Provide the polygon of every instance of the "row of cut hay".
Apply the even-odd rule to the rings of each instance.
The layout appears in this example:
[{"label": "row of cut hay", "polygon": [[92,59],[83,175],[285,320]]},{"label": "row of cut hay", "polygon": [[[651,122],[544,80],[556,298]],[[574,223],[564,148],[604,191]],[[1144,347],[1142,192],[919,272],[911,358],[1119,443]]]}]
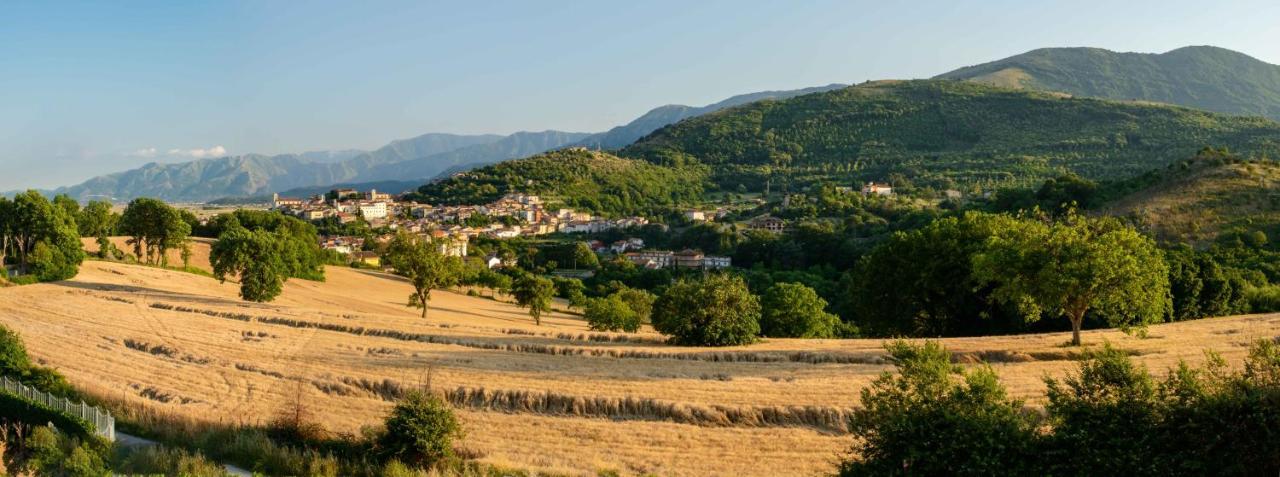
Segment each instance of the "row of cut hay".
[{"label": "row of cut hay", "polygon": [[[806,427],[830,433],[848,433],[852,409],[823,406],[736,406],[691,404],[639,397],[576,396],[547,391],[497,390],[464,386],[446,390],[431,390],[456,406],[472,409],[557,416],[630,420],[661,421],[710,427]],[[340,377],[339,382],[363,390],[388,401],[397,401],[414,388],[389,379],[371,380],[362,378]]]},{"label": "row of cut hay", "polygon": [[884,364],[884,357],[878,354],[860,355],[803,351],[781,352],[724,351],[714,352],[677,352],[642,350],[588,348],[531,343],[509,342],[493,339],[466,338],[330,323],[316,322],[283,317],[255,316],[207,310],[200,310],[154,302],[151,307],[168,310],[197,313],[211,316],[300,328],[311,328],[362,336],[378,337],[435,344],[453,345],[486,350],[566,356],[630,359],[661,359],[718,362],[771,363],[786,363]]},{"label": "row of cut hay", "polygon": [[666,344],[666,340],[659,337],[618,334],[590,333],[557,333],[554,338],[561,340],[572,341],[599,342],[620,343],[655,344]]},{"label": "row of cut hay", "polygon": [[163,310],[203,314],[208,316],[232,319],[248,322],[253,320],[253,316],[247,314],[197,309],[178,305],[174,305],[158,302],[150,303],[150,307]]}]

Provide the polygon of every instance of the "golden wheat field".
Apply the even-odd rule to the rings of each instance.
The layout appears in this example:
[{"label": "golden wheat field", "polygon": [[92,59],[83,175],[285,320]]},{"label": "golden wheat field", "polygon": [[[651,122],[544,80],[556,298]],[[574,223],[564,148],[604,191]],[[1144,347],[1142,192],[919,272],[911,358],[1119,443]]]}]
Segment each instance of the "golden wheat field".
[{"label": "golden wheat field", "polygon": [[[445,292],[434,292],[427,320],[405,305],[410,288],[394,276],[330,266],[325,283],[289,280],[281,297],[269,304],[246,303],[237,298],[237,285],[192,274],[136,265],[89,261],[71,281],[0,289],[0,322],[21,334],[35,360],[58,369],[85,391],[168,413],[216,422],[266,422],[300,394],[314,415],[331,432],[357,432],[361,426],[376,424],[404,390],[424,386],[447,397],[457,408],[467,433],[462,445],[481,460],[497,464],[573,474],[612,470],[625,474],[690,475],[812,475],[831,471],[850,442],[844,419],[863,387],[887,370],[880,340],[769,340],[752,346],[712,349],[667,346],[651,330],[631,335],[590,332],[578,317],[556,312],[536,327],[523,310],[505,302]],[[1198,363],[1209,348],[1238,364],[1250,340],[1280,335],[1280,315],[1252,315],[1159,325],[1143,339],[1113,331],[1089,331],[1083,337],[1091,346],[1107,341],[1130,350],[1148,367],[1160,373],[1184,359]],[[1043,377],[1072,371],[1076,350],[1065,347],[1067,333],[942,340],[962,363],[990,362],[1013,394],[1035,403],[1043,399]],[[208,244],[197,244],[196,256],[204,257]]]}]

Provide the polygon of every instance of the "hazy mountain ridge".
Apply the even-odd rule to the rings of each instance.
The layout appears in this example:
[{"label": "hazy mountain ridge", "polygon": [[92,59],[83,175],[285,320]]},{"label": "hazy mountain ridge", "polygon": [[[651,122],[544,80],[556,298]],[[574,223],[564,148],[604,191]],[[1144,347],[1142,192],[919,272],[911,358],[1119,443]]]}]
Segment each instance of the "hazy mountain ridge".
[{"label": "hazy mountain ridge", "polygon": [[765,99],[784,99],[796,96],[839,89],[848,86],[834,83],[829,85],[791,90],[765,91],[734,96],[719,102],[701,107],[674,104],[661,106],[653,109],[625,125],[615,127],[605,132],[594,134],[580,141],[575,145],[598,149],[617,149],[627,146],[658,129],[685,119]]},{"label": "hazy mountain ridge", "polygon": [[1122,100],[1154,101],[1225,113],[1263,116],[1280,121],[1280,67],[1232,50],[1208,46],[1190,46],[1159,54],[1119,52],[1096,48],[1044,48],[988,63],[965,67],[939,75],[935,78],[983,82],[1000,86],[1064,92],[1076,95]]},{"label": "hazy mountain ridge", "polygon": [[[227,197],[265,195],[277,191],[347,182],[368,182],[395,179],[426,179],[454,163],[433,164],[434,157],[442,153],[500,142],[508,137],[496,135],[460,135],[431,133],[408,139],[395,141],[375,151],[317,152],[269,156],[256,154],[204,159],[180,163],[150,163],[135,169],[96,177],[77,185],[55,189],[51,193],[64,193],[81,200],[108,198],[121,201],[139,197],[157,197],[165,200],[198,202]],[[560,132],[547,132],[548,137],[562,137]],[[412,176],[410,171],[424,171],[422,176]],[[402,164],[402,169],[391,164]]]}]

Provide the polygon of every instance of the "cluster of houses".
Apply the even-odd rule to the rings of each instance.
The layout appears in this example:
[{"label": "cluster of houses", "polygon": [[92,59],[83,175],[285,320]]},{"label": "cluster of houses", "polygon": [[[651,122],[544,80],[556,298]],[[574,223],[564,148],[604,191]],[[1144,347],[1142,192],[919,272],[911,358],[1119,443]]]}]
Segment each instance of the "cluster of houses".
[{"label": "cluster of houses", "polygon": [[[337,189],[327,194],[306,199],[273,197],[273,208],[308,221],[317,221],[336,216],[342,224],[361,219],[376,227],[386,226],[392,229],[424,234],[442,230],[446,236],[471,238],[482,235],[498,238],[509,238],[557,233],[595,233],[613,229],[645,225],[649,223],[647,219],[640,217],[609,219],[567,208],[547,209],[538,195],[509,194],[490,204],[480,205],[436,206],[408,201],[398,201],[390,195],[372,190],[365,194],[352,189]],[[479,214],[492,219],[488,225],[464,225],[468,219]],[[516,220],[499,220],[507,216]]]},{"label": "cluster of houses", "polygon": [[630,252],[623,253],[623,256],[638,266],[648,269],[659,269],[666,268],[712,270],[724,269],[731,266],[731,258],[726,256],[705,255],[701,251],[686,249],[678,252],[653,250]]}]

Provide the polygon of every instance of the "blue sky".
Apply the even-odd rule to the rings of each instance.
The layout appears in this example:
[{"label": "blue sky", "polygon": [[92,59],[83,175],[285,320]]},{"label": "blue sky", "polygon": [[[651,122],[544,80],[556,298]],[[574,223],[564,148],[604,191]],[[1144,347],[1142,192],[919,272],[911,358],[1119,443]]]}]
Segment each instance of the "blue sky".
[{"label": "blue sky", "polygon": [[172,161],[223,154],[299,152],[309,150],[378,147],[391,140],[431,132],[492,133],[552,129],[594,132],[621,124],[658,105],[670,103],[701,105],[740,93],[874,79],[923,77],[1048,46],[1093,46],[1122,51],[1161,52],[1187,45],[1211,44],[1240,51],[1280,65],[1280,2],[960,1],[632,1],[547,1],[489,2],[11,2],[0,3],[0,190],[73,184],[94,175],[131,168],[153,160]]}]

